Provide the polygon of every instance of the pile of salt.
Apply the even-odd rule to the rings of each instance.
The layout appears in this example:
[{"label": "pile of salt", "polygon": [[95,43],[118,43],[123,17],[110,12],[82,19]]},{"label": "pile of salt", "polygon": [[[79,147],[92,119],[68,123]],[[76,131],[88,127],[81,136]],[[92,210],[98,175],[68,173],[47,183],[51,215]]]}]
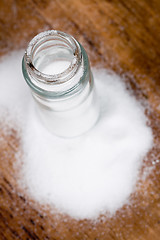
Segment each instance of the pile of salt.
[{"label": "pile of salt", "polygon": [[126,203],[135,186],[140,166],[144,157],[152,146],[153,139],[151,130],[146,124],[147,119],[144,114],[144,110],[136,100],[126,90],[123,82],[120,77],[114,74],[110,74],[105,70],[93,70],[98,95],[101,107],[101,118],[97,125],[90,131],[82,136],[72,139],[66,139],[55,137],[42,126],[35,112],[34,105],[28,89],[25,84],[21,72],[21,59],[22,53],[14,53],[10,56],[5,58],[0,64],[1,79],[0,82],[0,105],[1,109],[0,114],[4,116],[5,109],[8,109],[13,120],[18,121],[22,130],[22,145],[24,153],[22,174],[23,178],[19,180],[26,186],[30,195],[40,203],[48,203],[52,205],[60,211],[78,219],[89,218],[96,218],[101,213],[109,212],[112,214]]}]

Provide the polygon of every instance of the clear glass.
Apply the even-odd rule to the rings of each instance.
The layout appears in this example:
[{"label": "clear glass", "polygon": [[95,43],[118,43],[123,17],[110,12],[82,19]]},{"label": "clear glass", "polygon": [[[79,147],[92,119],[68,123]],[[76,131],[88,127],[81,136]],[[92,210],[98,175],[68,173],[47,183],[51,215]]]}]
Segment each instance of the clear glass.
[{"label": "clear glass", "polygon": [[50,30],[39,34],[33,38],[26,49],[22,63],[22,69],[24,77],[31,90],[33,96],[36,102],[39,116],[46,127],[53,133],[59,136],[68,137],[73,137],[81,134],[89,130],[96,122],[99,116],[99,108],[96,97],[93,78],[90,68],[88,57],[84,49],[78,41],[77,41],[71,36],[62,32],[54,30]]}]

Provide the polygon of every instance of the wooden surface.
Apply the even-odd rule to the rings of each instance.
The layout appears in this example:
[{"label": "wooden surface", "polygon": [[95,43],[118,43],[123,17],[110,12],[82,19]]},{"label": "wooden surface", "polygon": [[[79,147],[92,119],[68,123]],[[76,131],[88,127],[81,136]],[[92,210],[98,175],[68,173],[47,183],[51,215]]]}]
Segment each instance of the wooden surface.
[{"label": "wooden surface", "polygon": [[[146,179],[138,182],[136,190],[131,196],[131,204],[122,208],[111,218],[100,216],[97,222],[92,222],[87,220],[77,221],[66,216],[58,215],[51,216],[49,211],[45,210],[32,200],[28,198],[22,190],[17,185],[17,174],[14,168],[15,155],[19,148],[20,139],[18,133],[15,129],[5,125],[3,119],[0,119],[0,239],[18,239],[89,240],[160,240],[160,234],[160,127],[160,14],[160,0],[79,0],[75,1],[71,0],[61,0],[57,1],[45,0],[0,0],[0,55],[3,55],[12,50],[27,46],[27,42],[38,32],[48,29],[57,29],[72,34],[83,44],[87,51],[92,65],[98,65],[107,67],[121,74],[125,75],[126,79],[127,88],[132,89],[137,99],[145,101],[147,106],[146,113],[149,119],[149,124],[152,128],[154,136],[154,147],[148,154],[144,160],[142,171],[147,167],[153,168]],[[9,128],[9,132],[4,130]]]}]

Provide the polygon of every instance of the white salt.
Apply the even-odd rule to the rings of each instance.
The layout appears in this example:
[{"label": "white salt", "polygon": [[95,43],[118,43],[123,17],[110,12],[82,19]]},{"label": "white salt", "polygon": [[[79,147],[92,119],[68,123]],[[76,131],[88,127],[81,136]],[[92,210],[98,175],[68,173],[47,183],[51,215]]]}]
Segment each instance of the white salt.
[{"label": "white salt", "polygon": [[42,66],[39,66],[38,70],[43,73],[51,75],[58,74],[62,73],[64,71],[70,66],[71,62],[69,61],[54,61],[48,65],[44,66],[46,67],[41,67],[45,64],[42,64]]},{"label": "white salt", "polygon": [[126,90],[123,82],[120,77],[114,74],[109,74],[105,69],[97,70],[93,70],[98,95],[101,107],[101,118],[95,127],[90,131],[80,137],[69,139],[59,138],[53,135],[42,126],[35,112],[33,101],[29,93],[28,87],[24,81],[21,72],[21,62],[22,52],[14,53],[10,56],[5,58],[0,64],[0,98],[1,116],[5,115],[3,109],[9,109],[11,116],[21,123],[22,133],[22,145],[24,153],[22,176],[21,182],[27,186],[29,194],[40,203],[49,203],[63,213],[68,214],[72,217],[79,219],[88,218],[96,218],[102,213],[108,212],[114,214],[116,210],[122,207],[128,200],[130,195],[134,189],[143,158],[152,146],[153,141],[151,129],[146,124],[147,119],[144,114],[144,110],[136,100]]},{"label": "white salt", "polygon": [[[92,89],[90,82],[84,86],[84,84],[78,84],[78,83],[82,76],[84,71],[83,68],[83,62],[81,67],[80,65],[71,80],[66,82],[62,84],[47,85],[42,83],[37,82],[33,77],[32,80],[37,86],[43,89],[48,89],[48,91],[53,91],[57,93],[59,97],[64,91],[68,92],[71,88],[75,89],[75,86],[80,85],[78,88],[78,94],[73,90],[70,96],[62,98],[58,101],[56,98],[54,101],[47,101],[43,98],[36,95],[37,103],[37,111],[41,120],[46,128],[55,135],[65,137],[73,137],[81,135],[93,127],[97,121],[99,117],[99,108],[96,100],[95,93]],[[69,65],[69,61],[65,60],[57,60],[55,55],[55,61],[47,61],[50,56],[46,55],[44,62],[43,59],[37,64],[38,68],[41,72],[49,74],[53,74],[62,73],[62,70],[65,71]],[[70,61],[70,66],[72,65]]]}]

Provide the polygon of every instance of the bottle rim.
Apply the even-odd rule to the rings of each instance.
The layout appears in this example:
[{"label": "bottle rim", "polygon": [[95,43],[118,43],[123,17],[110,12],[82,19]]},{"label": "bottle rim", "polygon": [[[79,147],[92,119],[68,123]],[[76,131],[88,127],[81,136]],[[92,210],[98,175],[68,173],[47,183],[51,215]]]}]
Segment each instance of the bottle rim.
[{"label": "bottle rim", "polygon": [[[78,41],[70,35],[60,31],[54,30],[50,30],[41,33],[35,36],[29,43],[24,55],[22,62],[22,71],[25,79],[27,83],[31,88],[33,91],[39,95],[50,98],[66,94],[68,94],[73,91],[79,91],[79,86],[86,82],[87,81],[85,81],[89,66],[88,57],[84,49]],[[74,56],[73,60],[71,63],[68,68],[66,68],[63,72],[56,74],[51,75],[43,73],[37,69],[33,63],[33,60],[36,49],[42,45],[46,42],[46,40],[53,41],[57,39],[60,39],[65,42],[72,51],[72,52]],[[57,85],[64,84],[68,81],[71,80],[78,70],[82,62],[82,58],[83,60],[83,73],[77,84],[70,89],[64,92],[57,92],[49,91],[45,89],[43,89],[42,85]],[[41,87],[36,84],[32,81],[32,78],[36,79],[37,82],[41,83]]]}]

